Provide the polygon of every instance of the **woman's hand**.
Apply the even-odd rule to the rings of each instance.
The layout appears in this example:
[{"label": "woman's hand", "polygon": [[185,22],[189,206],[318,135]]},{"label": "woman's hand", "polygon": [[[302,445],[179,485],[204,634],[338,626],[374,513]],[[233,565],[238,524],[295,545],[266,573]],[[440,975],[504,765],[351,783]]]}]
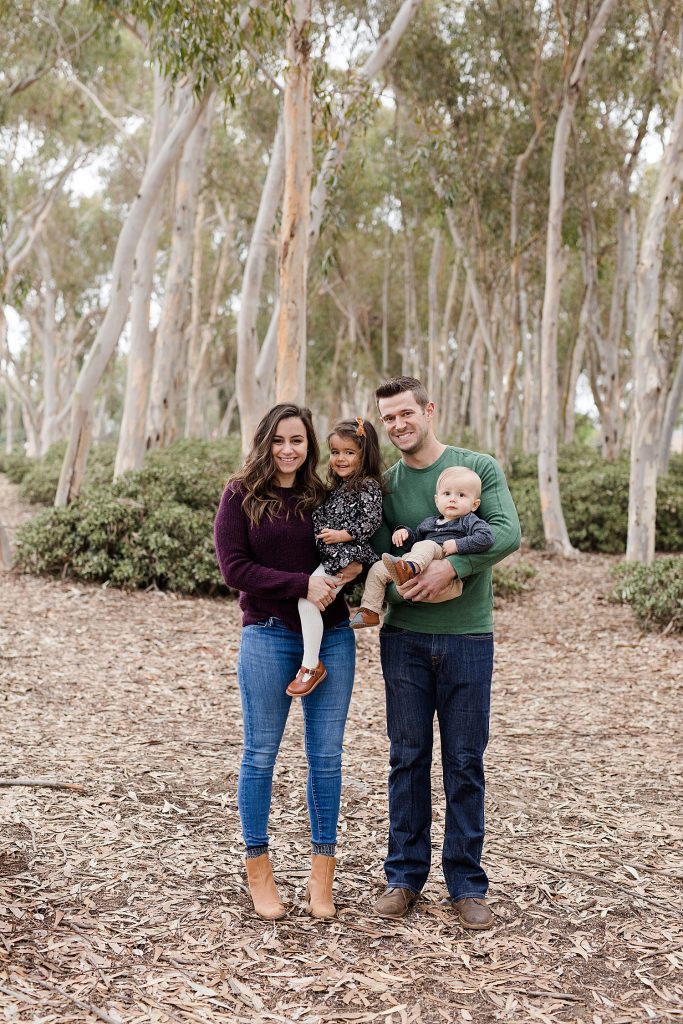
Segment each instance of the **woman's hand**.
[{"label": "woman's hand", "polygon": [[317,607],[320,611],[324,611],[327,606],[332,603],[335,597],[335,591],[340,584],[338,580],[327,576],[319,575],[311,575],[309,579],[309,584],[306,598]]},{"label": "woman's hand", "polygon": [[392,535],[392,544],[398,547],[402,547],[408,538],[409,534],[407,528],[398,528]]},{"label": "woman's hand", "polygon": [[329,528],[325,528],[317,535],[317,539],[321,540],[325,543],[331,545],[346,542],[351,542],[353,539],[349,532],[344,530],[334,530]]}]

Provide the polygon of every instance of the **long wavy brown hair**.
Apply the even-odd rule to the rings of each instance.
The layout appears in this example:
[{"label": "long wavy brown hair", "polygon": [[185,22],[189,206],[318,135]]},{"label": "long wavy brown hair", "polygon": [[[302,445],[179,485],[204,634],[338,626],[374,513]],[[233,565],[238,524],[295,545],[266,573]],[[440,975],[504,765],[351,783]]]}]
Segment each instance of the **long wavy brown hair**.
[{"label": "long wavy brown hair", "polygon": [[272,453],[272,447],[279,423],[284,419],[299,418],[304,425],[308,442],[306,459],[297,471],[293,488],[298,497],[295,510],[301,517],[305,511],[320,505],[326,496],[325,488],[316,471],[320,453],[310,410],[292,403],[282,403],[273,407],[262,419],[255,432],[252,448],[248,454],[242,467],[230,478],[229,483],[238,483],[243,493],[243,508],[250,521],[257,526],[265,515],[271,520],[285,509],[282,498],[277,490],[276,475],[277,469]]}]

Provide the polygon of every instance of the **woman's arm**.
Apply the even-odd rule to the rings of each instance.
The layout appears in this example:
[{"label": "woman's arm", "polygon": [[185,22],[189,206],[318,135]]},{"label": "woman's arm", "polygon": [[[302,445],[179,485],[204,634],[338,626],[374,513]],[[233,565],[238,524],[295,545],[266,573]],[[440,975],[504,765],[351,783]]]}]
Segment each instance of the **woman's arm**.
[{"label": "woman's arm", "polygon": [[249,521],[242,507],[242,496],[239,490],[229,485],[223,493],[214,525],[214,538],[218,562],[223,578],[228,586],[239,591],[261,597],[276,596],[281,599],[291,599],[306,598],[309,588],[309,575],[305,573],[294,573],[273,569],[262,565],[254,560],[249,543],[248,534]]}]

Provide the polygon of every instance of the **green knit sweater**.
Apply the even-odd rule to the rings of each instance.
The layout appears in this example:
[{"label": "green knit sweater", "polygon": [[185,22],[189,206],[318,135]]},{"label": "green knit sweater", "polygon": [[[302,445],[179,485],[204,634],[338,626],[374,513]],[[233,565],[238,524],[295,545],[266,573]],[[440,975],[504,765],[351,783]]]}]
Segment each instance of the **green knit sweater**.
[{"label": "green knit sweater", "polygon": [[392,583],[387,589],[388,609],[385,622],[389,625],[421,633],[444,634],[489,633],[493,628],[492,566],[520,547],[520,528],[517,513],[502,470],[491,456],[448,445],[437,461],[427,468],[415,469],[409,467],[401,460],[387,471],[386,478],[390,491],[383,500],[383,523],[370,542],[378,554],[390,551],[401,553],[402,549],[392,548],[391,535],[399,527],[414,528],[428,516],[435,514],[436,481],[443,470],[452,466],[465,466],[475,471],[482,480],[481,504],[477,512],[491,526],[495,538],[494,545],[485,553],[466,555],[455,554],[448,559],[463,582],[463,591],[459,599],[435,604],[403,602]]}]

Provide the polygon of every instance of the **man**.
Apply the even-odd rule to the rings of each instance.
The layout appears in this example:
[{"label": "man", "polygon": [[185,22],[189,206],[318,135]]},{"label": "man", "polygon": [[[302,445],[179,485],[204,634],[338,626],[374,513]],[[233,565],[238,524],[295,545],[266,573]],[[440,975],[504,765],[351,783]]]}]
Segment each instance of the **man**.
[{"label": "man", "polygon": [[[385,381],[375,392],[380,418],[402,459],[386,473],[390,491],[384,499],[382,526],[372,541],[378,555],[390,550],[392,533],[401,526],[412,529],[433,512],[437,478],[449,466],[467,466],[483,481],[479,514],[493,528],[494,546],[482,554],[456,554],[433,562],[412,580],[387,591],[388,609],[380,636],[382,666],[386,689],[387,727],[390,741],[389,838],[385,870],[388,887],[374,908],[381,918],[399,919],[413,906],[428,877],[431,857],[431,772],[434,713],[439,720],[446,812],[442,864],[450,901],[464,928],[487,929],[493,925],[493,916],[485,900],[489,880],[481,865],[484,830],[484,751],[488,740],[490,691],[493,663],[492,566],[520,546],[519,520],[502,471],[492,457],[440,443],[433,432],[434,405],[422,384],[412,377],[401,377]],[[429,601],[451,587],[455,579],[463,580],[462,596],[436,604]]]}]

